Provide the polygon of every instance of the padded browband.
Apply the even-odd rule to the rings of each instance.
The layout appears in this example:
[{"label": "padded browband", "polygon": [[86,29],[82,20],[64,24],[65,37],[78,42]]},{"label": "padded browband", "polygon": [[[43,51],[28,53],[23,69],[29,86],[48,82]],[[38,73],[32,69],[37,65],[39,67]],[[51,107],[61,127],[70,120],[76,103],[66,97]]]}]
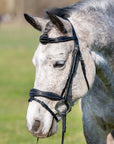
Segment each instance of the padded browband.
[{"label": "padded browband", "polygon": [[63,99],[63,98],[56,94],[51,92],[47,92],[41,91],[37,89],[33,89],[35,88],[31,89],[29,94],[31,98],[32,97],[41,97],[39,96],[47,98],[54,101],[59,101]]},{"label": "padded browband", "polygon": [[49,43],[56,43],[65,42],[73,40],[75,40],[74,37],[62,36],[54,38],[49,38],[48,35],[41,35],[40,38],[40,42],[45,45]]}]

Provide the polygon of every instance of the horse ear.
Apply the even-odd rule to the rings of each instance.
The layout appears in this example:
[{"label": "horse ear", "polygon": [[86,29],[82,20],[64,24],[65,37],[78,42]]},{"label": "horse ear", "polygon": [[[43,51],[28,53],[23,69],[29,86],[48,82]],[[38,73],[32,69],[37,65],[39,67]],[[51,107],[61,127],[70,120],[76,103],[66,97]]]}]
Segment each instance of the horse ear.
[{"label": "horse ear", "polygon": [[40,31],[42,31],[43,27],[45,24],[46,23],[44,19],[36,17],[31,16],[27,14],[24,14],[24,16],[28,23],[29,23],[36,29]]},{"label": "horse ear", "polygon": [[57,16],[47,11],[47,15],[48,15],[51,21],[63,34],[67,33],[67,31],[64,25],[64,21],[66,21],[64,19],[60,18]]}]

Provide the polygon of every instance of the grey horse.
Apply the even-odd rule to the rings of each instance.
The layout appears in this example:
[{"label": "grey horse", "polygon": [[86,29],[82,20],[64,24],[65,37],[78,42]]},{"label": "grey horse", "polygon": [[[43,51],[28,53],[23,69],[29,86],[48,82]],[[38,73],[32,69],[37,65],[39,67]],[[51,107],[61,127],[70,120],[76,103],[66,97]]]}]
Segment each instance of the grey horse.
[{"label": "grey horse", "polygon": [[[76,32],[79,42],[80,48],[85,64],[86,72],[88,81],[90,86],[90,90],[88,92],[87,86],[85,82],[80,64],[79,64],[76,75],[75,73],[71,84],[70,91],[69,95],[72,97],[71,101],[72,107],[76,101],[81,98],[81,104],[83,115],[83,123],[84,133],[87,143],[88,144],[106,144],[107,135],[114,130],[114,69],[114,8],[114,0],[85,0],[68,7],[52,9],[48,11],[48,14],[43,18],[33,17],[25,13],[26,20],[35,28],[43,33],[48,33],[48,37],[55,38],[59,36],[72,36],[71,26],[66,18],[71,22]],[[34,84],[34,88],[43,91],[48,91],[60,94],[66,82],[66,81],[71,63],[71,56],[73,48],[73,41],[64,43],[52,44],[43,45],[40,43],[34,55],[33,59],[33,63],[36,68],[36,75]],[[27,114],[27,125],[28,129],[34,136],[39,137],[45,137],[50,136],[57,131],[57,123],[49,112],[38,103],[33,101],[29,103]],[[38,99],[44,102],[49,106],[52,111],[56,113],[55,106],[57,102],[42,97],[38,97]]]}]

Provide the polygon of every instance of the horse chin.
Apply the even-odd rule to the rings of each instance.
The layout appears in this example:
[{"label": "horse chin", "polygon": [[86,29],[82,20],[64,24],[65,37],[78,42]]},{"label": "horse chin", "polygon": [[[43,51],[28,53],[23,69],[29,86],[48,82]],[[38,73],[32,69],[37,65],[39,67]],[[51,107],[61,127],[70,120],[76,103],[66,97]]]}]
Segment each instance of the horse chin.
[{"label": "horse chin", "polygon": [[45,134],[44,134],[40,131],[39,133],[35,132],[31,132],[33,136],[40,138],[44,138],[49,137],[55,134],[57,131],[58,126],[56,121],[53,119],[52,124],[50,128],[49,132],[48,132]]},{"label": "horse chin", "polygon": [[53,119],[51,127],[47,136],[48,137],[49,137],[55,134],[57,131],[58,126],[56,121],[57,120]]}]

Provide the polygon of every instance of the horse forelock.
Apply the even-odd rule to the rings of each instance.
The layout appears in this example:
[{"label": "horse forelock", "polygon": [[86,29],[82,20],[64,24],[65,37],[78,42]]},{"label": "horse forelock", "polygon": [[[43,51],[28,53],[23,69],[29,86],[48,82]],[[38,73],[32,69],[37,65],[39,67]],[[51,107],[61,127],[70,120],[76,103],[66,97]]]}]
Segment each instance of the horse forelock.
[{"label": "horse forelock", "polygon": [[44,30],[43,35],[47,35],[51,29],[52,29],[53,25],[50,20],[46,25]]}]

